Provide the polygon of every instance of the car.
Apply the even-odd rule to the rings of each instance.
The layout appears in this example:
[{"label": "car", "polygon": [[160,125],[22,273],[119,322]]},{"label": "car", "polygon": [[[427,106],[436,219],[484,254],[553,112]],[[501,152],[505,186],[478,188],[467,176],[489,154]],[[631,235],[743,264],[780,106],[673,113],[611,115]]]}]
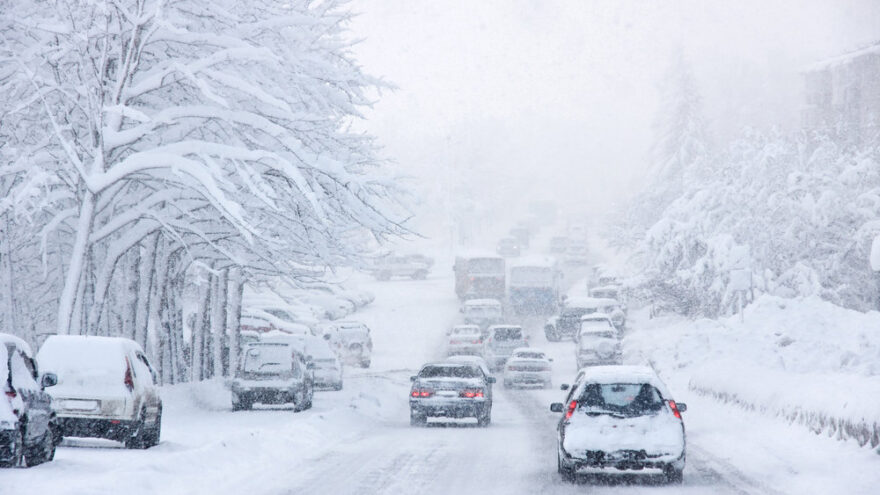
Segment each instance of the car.
[{"label": "car", "polygon": [[566,236],[555,236],[551,238],[549,248],[550,252],[556,254],[563,254],[566,252],[570,239]]},{"label": "car", "polygon": [[576,348],[576,360],[578,369],[588,366],[614,364],[620,364],[622,360],[622,347],[617,333],[615,329],[606,327],[593,327],[587,326],[582,329],[580,335]]},{"label": "car", "polygon": [[409,401],[411,426],[425,426],[429,417],[460,418],[475,417],[479,426],[488,426],[491,421],[492,400],[489,385],[496,380],[492,377],[486,377],[481,369],[476,364],[450,362],[426,363],[416,375],[411,377],[412,384]]},{"label": "car", "polygon": [[39,350],[37,360],[41,367],[57,375],[57,385],[48,389],[53,401],[61,436],[102,438],[122,442],[126,448],[150,448],[160,442],[162,419],[162,401],[159,393],[158,376],[139,344],[132,340],[118,337],[71,335],[53,335],[48,337]]},{"label": "car", "polygon": [[511,237],[507,237],[499,240],[496,247],[496,252],[499,256],[510,257],[518,257],[521,253],[519,242],[516,238]]},{"label": "car", "polygon": [[294,411],[301,411],[312,407],[314,387],[309,368],[303,355],[294,348],[292,343],[280,341],[264,341],[247,343],[241,351],[241,362],[231,383],[232,411],[250,410],[255,403],[266,404],[293,404]]},{"label": "car", "polygon": [[447,356],[462,354],[479,355],[482,351],[482,341],[483,337],[480,327],[476,325],[455,325],[450,329],[449,338],[447,345]]},{"label": "car", "polygon": [[495,299],[471,299],[464,302],[460,310],[463,315],[465,324],[474,325],[486,330],[489,326],[502,323],[503,319],[503,307],[501,302]]},{"label": "car", "polygon": [[622,334],[621,329],[615,325],[611,316],[605,313],[599,312],[584,314],[580,320],[580,324],[578,332],[574,338],[575,342],[578,342],[584,332],[595,330],[614,330],[617,338],[620,338]]},{"label": "car", "polygon": [[557,425],[557,457],[558,471],[565,480],[573,480],[580,469],[642,470],[647,469],[660,470],[669,483],[681,483],[686,460],[686,434],[682,415],[687,409],[686,404],[675,401],[662,381],[652,369],[644,366],[599,366],[586,369],[581,381],[571,392],[567,403],[553,403],[550,411],[564,414]]},{"label": "car", "polygon": [[578,296],[564,296],[562,302],[562,306],[558,315],[548,319],[544,327],[545,336],[548,341],[555,342],[567,338],[575,339],[581,326],[581,318],[585,315],[592,314],[603,311],[609,308],[613,309],[616,302],[612,300],[602,300],[594,298]]},{"label": "car", "polygon": [[453,267],[455,278],[455,291],[458,298],[463,301],[470,299],[482,299],[489,298],[499,300],[504,299],[506,292],[506,265],[505,258],[492,254],[482,253],[457,254]]},{"label": "car", "polygon": [[330,342],[331,346],[345,363],[359,366],[363,368],[369,368],[371,364],[371,356],[373,345],[369,329],[365,324],[355,321],[341,321],[327,327],[324,338]]},{"label": "car", "polygon": [[454,355],[446,358],[447,362],[461,363],[476,364],[481,370],[487,378],[493,375],[486,362],[481,356],[471,355]]},{"label": "car", "polygon": [[502,369],[507,360],[515,349],[522,347],[527,347],[528,343],[521,326],[502,324],[488,327],[488,334],[484,341],[482,355],[492,370],[498,370]]},{"label": "car", "polygon": [[433,261],[426,257],[418,255],[399,255],[391,254],[386,256],[376,259],[369,270],[377,280],[386,281],[396,277],[403,277],[410,278],[414,280],[422,280],[428,277]]},{"label": "car", "polygon": [[307,377],[315,387],[330,388],[337,390],[342,389],[342,365],[327,340],[308,333],[289,333],[277,331],[271,331],[261,335],[260,342],[288,343],[302,356],[306,366]]},{"label": "car", "polygon": [[513,351],[504,368],[503,385],[507,388],[517,385],[533,385],[537,384],[549,389],[552,381],[551,366],[552,359],[547,356],[545,352],[538,349],[530,348],[518,348]]},{"label": "car", "polygon": [[526,226],[517,226],[512,228],[511,228],[509,232],[510,236],[517,240],[519,246],[526,249],[529,247],[530,235],[530,229]]},{"label": "car", "polygon": [[32,466],[53,460],[56,446],[60,441],[51,396],[44,390],[56,384],[57,378],[53,373],[40,374],[30,346],[23,340],[13,335],[0,333],[0,376],[3,380],[4,393],[0,400],[0,467],[16,467],[24,461],[25,466]]}]

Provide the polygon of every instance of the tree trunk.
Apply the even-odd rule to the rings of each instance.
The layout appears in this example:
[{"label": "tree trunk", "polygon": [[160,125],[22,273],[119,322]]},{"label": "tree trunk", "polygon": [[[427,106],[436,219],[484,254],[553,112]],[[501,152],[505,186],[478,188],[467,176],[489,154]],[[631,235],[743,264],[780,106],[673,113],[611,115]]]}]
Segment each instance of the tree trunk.
[{"label": "tree trunk", "polygon": [[77,225],[77,231],[70,257],[70,261],[67,272],[59,303],[56,332],[60,334],[68,334],[74,315],[74,309],[76,301],[76,297],[82,277],[91,231],[94,220],[95,197],[90,191],[86,189],[80,209],[80,214]]},{"label": "tree trunk", "polygon": [[228,367],[229,375],[234,375],[238,368],[239,357],[240,353],[241,324],[241,315],[243,288],[243,280],[241,268],[232,268],[230,274],[231,284],[227,298],[228,303],[227,320],[227,327],[230,331]]},{"label": "tree trunk", "polygon": [[147,350],[147,329],[153,299],[152,297],[154,282],[156,278],[156,261],[158,246],[160,236],[157,232],[147,241],[144,255],[139,257],[139,260],[141,265],[138,270],[139,274],[137,293],[137,308],[135,312],[134,332],[133,339],[140,344],[145,351]]},{"label": "tree trunk", "polygon": [[224,270],[213,276],[211,318],[212,348],[213,376],[217,377],[226,376],[226,371],[224,365],[223,352],[226,341],[226,303],[228,279],[228,271]]},{"label": "tree trunk", "polygon": [[204,368],[205,356],[204,352],[205,344],[205,336],[208,319],[208,307],[210,303],[210,277],[207,283],[203,282],[199,287],[198,309],[192,331],[192,381],[202,381],[205,377]]},{"label": "tree trunk", "polygon": [[136,337],[137,313],[139,308],[138,299],[140,292],[141,267],[142,263],[141,250],[141,246],[136,246],[130,252],[127,260],[125,301],[125,305],[123,313],[123,335],[127,338],[137,341]]}]

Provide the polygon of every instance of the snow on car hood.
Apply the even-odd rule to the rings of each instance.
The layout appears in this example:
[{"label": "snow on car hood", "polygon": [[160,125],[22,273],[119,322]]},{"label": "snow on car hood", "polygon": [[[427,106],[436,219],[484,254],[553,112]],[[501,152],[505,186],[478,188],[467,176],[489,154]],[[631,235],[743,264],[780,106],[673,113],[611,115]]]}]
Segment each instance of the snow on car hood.
[{"label": "snow on car hood", "polygon": [[582,457],[585,451],[594,451],[613,452],[621,450],[645,450],[649,456],[664,455],[673,455],[677,457],[684,450],[684,438],[681,423],[671,412],[664,408],[660,413],[633,417],[619,417],[605,414],[590,416],[580,410],[576,411],[566,427],[563,445],[566,452],[575,457]]}]

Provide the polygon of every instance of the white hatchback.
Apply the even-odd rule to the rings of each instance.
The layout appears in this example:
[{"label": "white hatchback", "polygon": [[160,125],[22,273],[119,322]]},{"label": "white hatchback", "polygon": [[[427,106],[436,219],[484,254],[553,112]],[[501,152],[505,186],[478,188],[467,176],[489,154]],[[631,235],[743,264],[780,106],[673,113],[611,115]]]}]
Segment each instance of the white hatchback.
[{"label": "white hatchback", "polygon": [[551,365],[552,359],[547,356],[545,352],[538,349],[526,347],[515,349],[506,363],[504,368],[503,383],[506,389],[515,385],[540,385],[545,388],[550,388],[552,381]]}]

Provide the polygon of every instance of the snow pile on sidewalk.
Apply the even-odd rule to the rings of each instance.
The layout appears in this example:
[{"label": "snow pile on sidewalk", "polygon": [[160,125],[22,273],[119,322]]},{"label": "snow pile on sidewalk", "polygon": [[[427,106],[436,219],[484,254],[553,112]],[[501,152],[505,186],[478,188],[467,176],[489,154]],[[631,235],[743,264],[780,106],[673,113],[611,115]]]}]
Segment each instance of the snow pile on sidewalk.
[{"label": "snow pile on sidewalk", "polygon": [[815,297],[800,299],[786,299],[770,296],[763,296],[746,309],[743,322],[736,316],[720,320],[688,320],[673,318],[647,319],[639,317],[637,330],[627,337],[628,362],[652,362],[660,371],[688,377],[688,386],[698,393],[754,410],[770,413],[838,438],[853,438],[861,445],[880,446],[880,312],[862,313],[841,308]]}]

